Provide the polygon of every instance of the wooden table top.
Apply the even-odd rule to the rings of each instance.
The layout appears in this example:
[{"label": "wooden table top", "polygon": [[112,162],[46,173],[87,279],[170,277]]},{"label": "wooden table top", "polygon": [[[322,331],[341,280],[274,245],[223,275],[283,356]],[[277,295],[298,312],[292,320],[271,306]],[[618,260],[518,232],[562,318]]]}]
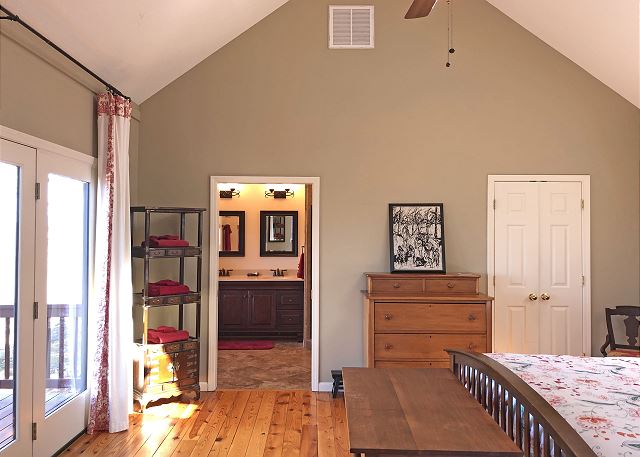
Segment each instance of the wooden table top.
[{"label": "wooden table top", "polygon": [[523,453],[498,426],[477,401],[475,401],[448,369],[395,368],[391,369],[373,368],[344,368],[343,377],[349,435],[350,453],[375,454],[379,453],[414,454],[429,456],[454,456],[521,457]]}]

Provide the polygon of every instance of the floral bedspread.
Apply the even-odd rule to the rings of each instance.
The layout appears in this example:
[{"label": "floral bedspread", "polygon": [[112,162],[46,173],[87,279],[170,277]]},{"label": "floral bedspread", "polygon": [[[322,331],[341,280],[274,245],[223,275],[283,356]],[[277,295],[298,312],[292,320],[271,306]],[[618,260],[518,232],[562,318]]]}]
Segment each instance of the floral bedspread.
[{"label": "floral bedspread", "polygon": [[640,359],[628,357],[588,357],[510,354],[492,353],[487,355],[508,368],[530,385],[564,417],[592,448],[597,455],[605,457],[640,457]]}]

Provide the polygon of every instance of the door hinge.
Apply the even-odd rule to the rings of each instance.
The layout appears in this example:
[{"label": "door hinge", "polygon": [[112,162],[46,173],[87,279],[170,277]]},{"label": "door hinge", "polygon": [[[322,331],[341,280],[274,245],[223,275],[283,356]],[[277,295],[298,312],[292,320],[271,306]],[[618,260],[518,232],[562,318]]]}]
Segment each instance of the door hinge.
[{"label": "door hinge", "polygon": [[495,287],[496,283],[496,279],[494,274],[493,276],[493,284]]},{"label": "door hinge", "polygon": [[37,423],[33,422],[32,425],[32,439],[33,441],[37,440]]},{"label": "door hinge", "polygon": [[35,184],[35,199],[38,200],[40,199],[40,184],[41,183],[37,182]]},{"label": "door hinge", "polygon": [[585,277],[583,274],[581,278],[582,280],[582,286],[586,285],[585,284]]},{"label": "door hinge", "polygon": [[494,198],[493,203],[493,208],[495,211],[496,207],[496,201]]},{"label": "door hinge", "polygon": [[39,315],[39,304],[38,302],[34,302],[33,305],[33,320],[38,319]]},{"label": "door hinge", "polygon": [[584,209],[585,206],[584,199],[581,199],[581,209]]}]

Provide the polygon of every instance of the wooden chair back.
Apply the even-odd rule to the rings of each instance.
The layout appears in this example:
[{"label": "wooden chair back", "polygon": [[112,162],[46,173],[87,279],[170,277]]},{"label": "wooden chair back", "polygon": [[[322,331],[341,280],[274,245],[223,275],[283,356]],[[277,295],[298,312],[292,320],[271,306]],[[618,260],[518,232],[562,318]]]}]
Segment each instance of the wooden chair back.
[{"label": "wooden chair back", "polygon": [[[640,351],[640,306],[617,306],[616,308],[605,308],[607,330],[608,332],[605,343],[601,349],[602,354],[606,356],[606,347],[609,346],[611,351],[619,349],[626,349]],[[612,318],[616,316],[622,318],[625,330],[625,342],[618,342],[615,336]]]}]

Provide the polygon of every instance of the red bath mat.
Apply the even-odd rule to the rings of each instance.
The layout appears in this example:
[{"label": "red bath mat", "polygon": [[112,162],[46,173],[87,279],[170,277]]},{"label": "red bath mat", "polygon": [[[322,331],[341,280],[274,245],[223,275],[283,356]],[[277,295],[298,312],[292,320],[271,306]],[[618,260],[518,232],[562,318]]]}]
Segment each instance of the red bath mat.
[{"label": "red bath mat", "polygon": [[274,345],[273,341],[267,340],[218,340],[218,350],[266,350],[273,349]]}]

